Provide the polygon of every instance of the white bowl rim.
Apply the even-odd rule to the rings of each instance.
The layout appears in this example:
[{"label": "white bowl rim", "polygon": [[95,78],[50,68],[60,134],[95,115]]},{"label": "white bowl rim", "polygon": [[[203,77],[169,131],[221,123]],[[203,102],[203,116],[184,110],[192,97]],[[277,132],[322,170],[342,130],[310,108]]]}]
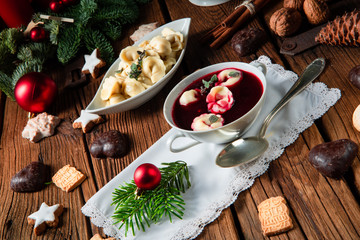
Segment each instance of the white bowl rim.
[{"label": "white bowl rim", "polygon": [[[251,63],[239,62],[223,62],[214,64],[200,69],[192,73],[179,82],[172,90],[168,95],[164,103],[163,112],[164,116],[166,120],[170,126],[177,129],[182,132],[190,134],[199,134],[212,132],[220,130],[227,128],[232,125],[239,120],[244,118],[249,115],[252,111],[262,103],[265,97],[266,90],[267,86],[265,74],[259,70],[256,66],[249,64]],[[203,76],[215,71],[219,71],[223,68],[231,68],[230,64],[234,64],[238,65],[232,67],[240,69],[242,68],[237,66],[245,66],[252,68],[256,72],[257,72],[264,77],[263,81],[260,77],[260,80],[263,86],[263,90],[262,94],[260,98],[254,106],[246,113],[239,118],[229,123],[218,128],[210,129],[208,130],[196,131],[184,129],[177,126],[173,123],[172,114],[170,111],[170,121],[168,118],[165,107],[169,104],[170,100],[169,98],[171,94],[172,94],[176,91],[180,84],[187,81],[195,75],[199,74],[201,72],[206,72]],[[182,91],[187,87],[194,81],[195,81],[200,77],[198,77],[183,87]],[[175,100],[179,97],[177,96],[172,102],[170,110],[172,110]],[[220,69],[207,71],[214,68],[218,68]],[[257,74],[255,75],[259,78]],[[258,110],[261,111],[261,109]]]},{"label": "white bowl rim", "polygon": [[[92,100],[87,106],[85,110],[88,112],[95,113],[112,109],[114,109],[117,107],[128,104],[135,101],[150,92],[158,86],[161,85],[164,81],[169,80],[168,77],[172,75],[177,69],[181,63],[184,56],[188,40],[189,29],[191,21],[191,18],[182,18],[168,23],[161,26],[157,28],[153,31],[145,36],[141,39],[133,44],[132,46],[135,46],[146,40],[150,39],[159,32],[166,27],[177,24],[181,25],[186,31],[184,35],[184,39],[185,41],[184,46],[176,63],[174,64],[178,66],[173,66],[168,73],[162,77],[159,81],[144,91],[136,95],[118,103],[108,106],[101,107],[97,108],[89,108],[95,103],[96,99],[99,94],[105,78],[109,76],[114,66],[119,66],[120,58],[118,58],[114,61],[105,74]],[[134,108],[129,108],[132,109]]]}]

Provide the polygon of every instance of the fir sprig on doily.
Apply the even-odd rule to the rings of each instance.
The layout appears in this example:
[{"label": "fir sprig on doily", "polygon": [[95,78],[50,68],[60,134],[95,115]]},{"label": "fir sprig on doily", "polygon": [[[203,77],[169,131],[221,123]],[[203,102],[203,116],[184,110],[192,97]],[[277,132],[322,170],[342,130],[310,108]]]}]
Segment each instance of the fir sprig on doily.
[{"label": "fir sprig on doily", "polygon": [[140,195],[137,192],[137,187],[133,179],[130,183],[123,184],[113,192],[113,201],[112,205],[115,205],[115,211],[112,217],[116,223],[113,224],[121,223],[120,228],[125,227],[125,236],[130,228],[134,236],[135,234],[135,227],[139,230],[145,231],[145,224],[148,228],[152,222],[157,223],[164,217],[168,217],[171,223],[172,221],[172,217],[175,216],[181,219],[184,214],[184,207],[185,203],[181,195],[185,190],[191,186],[190,181],[187,163],[182,161],[178,161],[170,163],[161,163],[167,167],[159,168],[161,175],[161,183],[153,190],[148,190],[142,191]]}]

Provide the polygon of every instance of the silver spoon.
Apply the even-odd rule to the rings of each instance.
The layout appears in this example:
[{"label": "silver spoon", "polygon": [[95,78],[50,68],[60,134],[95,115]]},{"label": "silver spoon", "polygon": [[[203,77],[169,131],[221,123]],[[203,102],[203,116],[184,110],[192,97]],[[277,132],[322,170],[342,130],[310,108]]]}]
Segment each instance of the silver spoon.
[{"label": "silver spoon", "polygon": [[318,77],[323,70],[325,66],[325,60],[322,58],[318,58],[308,65],[300,77],[289,90],[285,95],[267,116],[264,121],[257,136],[242,138],[235,140],[226,146],[218,155],[216,160],[216,164],[221,167],[232,167],[241,165],[249,162],[256,159],[260,156],[268,149],[269,143],[265,138],[265,134],[270,122],[277,113],[291,100],[299,93],[304,90],[306,86]]}]

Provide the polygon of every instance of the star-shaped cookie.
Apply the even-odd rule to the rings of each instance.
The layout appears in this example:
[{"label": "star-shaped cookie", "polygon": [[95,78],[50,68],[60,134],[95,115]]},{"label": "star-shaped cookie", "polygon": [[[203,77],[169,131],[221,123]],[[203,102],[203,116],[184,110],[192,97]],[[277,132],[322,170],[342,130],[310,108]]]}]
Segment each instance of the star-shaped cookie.
[{"label": "star-shaped cookie", "polygon": [[81,113],[79,118],[75,120],[73,124],[73,128],[82,128],[83,132],[86,133],[90,132],[93,127],[97,124],[102,123],[104,120],[101,116],[84,111],[86,110],[81,110]]},{"label": "star-shaped cookie", "polygon": [[62,214],[63,210],[63,206],[61,204],[57,204],[49,207],[44,201],[41,205],[40,209],[36,212],[32,213],[28,218],[28,223],[34,225],[34,231],[35,235],[41,235],[45,230],[47,226],[52,227],[57,227],[57,226],[59,222],[59,218],[58,217]]},{"label": "star-shaped cookie", "polygon": [[106,64],[99,56],[99,51],[97,48],[90,54],[92,55],[84,55],[85,61],[85,63],[82,69],[82,72],[86,74],[91,74],[94,79],[98,76],[100,69],[101,68],[105,66]]}]

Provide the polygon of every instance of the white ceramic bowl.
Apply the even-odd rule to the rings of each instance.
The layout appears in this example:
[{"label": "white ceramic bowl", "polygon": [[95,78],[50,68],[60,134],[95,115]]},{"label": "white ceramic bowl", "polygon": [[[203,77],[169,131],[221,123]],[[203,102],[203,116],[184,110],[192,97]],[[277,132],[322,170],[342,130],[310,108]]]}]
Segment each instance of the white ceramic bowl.
[{"label": "white ceramic bowl", "polygon": [[[199,70],[191,74],[176,85],[167,97],[164,104],[163,111],[166,120],[171,126],[180,132],[173,137],[169,141],[170,146],[176,138],[183,137],[188,137],[200,142],[208,142],[220,144],[229,142],[237,138],[248,130],[258,115],[263,105],[265,97],[266,87],[267,86],[265,77],[266,67],[264,64],[258,63],[253,65],[240,62],[226,62],[209,66]],[[193,82],[201,77],[213,72],[227,68],[237,68],[255,74],[260,80],[263,86],[263,93],[256,105],[244,115],[236,120],[219,128],[203,131],[196,131],[181,129],[173,122],[172,111],[175,101],[185,88]]]},{"label": "white ceramic bowl", "polygon": [[188,0],[193,4],[199,6],[213,6],[218,5],[229,1],[231,0]]},{"label": "white ceramic bowl", "polygon": [[184,18],[169,23],[161,26],[145,36],[141,39],[133,44],[138,45],[145,40],[149,40],[158,35],[161,35],[161,31],[166,27],[181,32],[184,36],[184,48],[181,53],[175,64],[169,72],[161,79],[152,86],[139,94],[114,105],[106,106],[104,101],[100,97],[101,90],[104,82],[104,79],[110,76],[114,76],[116,71],[118,70],[118,67],[121,60],[118,58],[111,66],[105,74],[103,79],[94,97],[90,103],[85,110],[88,112],[99,114],[108,114],[121,112],[137,108],[138,107],[148,101],[158,93],[162,89],[175,73],[179,66],[184,56],[187,43],[191,19],[189,18]]}]

